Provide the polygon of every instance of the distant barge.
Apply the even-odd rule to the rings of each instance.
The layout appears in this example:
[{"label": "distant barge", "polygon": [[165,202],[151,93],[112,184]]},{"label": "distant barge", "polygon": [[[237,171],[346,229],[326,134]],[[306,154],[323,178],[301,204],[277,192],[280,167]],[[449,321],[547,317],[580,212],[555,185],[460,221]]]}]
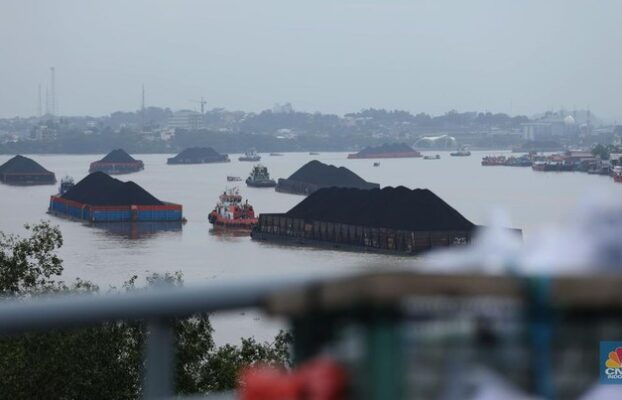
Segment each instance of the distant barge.
[{"label": "distant barge", "polygon": [[386,158],[413,158],[422,157],[422,154],[404,143],[396,143],[394,144],[386,144],[375,147],[368,147],[357,153],[349,154],[347,158],[352,159]]},{"label": "distant barge", "polygon": [[98,172],[103,172],[109,174],[123,174],[136,172],[144,169],[143,161],[135,159],[122,149],[117,149],[112,151],[103,158],[90,164],[89,173]]},{"label": "distant barge", "polygon": [[231,162],[227,154],[221,154],[212,148],[192,147],[194,148],[187,148],[174,157],[166,159],[168,164],[192,164],[215,163]]},{"label": "distant barge", "polygon": [[63,195],[54,195],[50,197],[49,210],[51,214],[92,222],[155,222],[182,221],[182,205],[164,202],[157,199],[133,182],[122,182],[101,172],[91,174],[76,184]]},{"label": "distant barge", "polygon": [[303,166],[286,179],[280,178],[275,189],[278,192],[304,195],[308,195],[322,188],[333,187],[345,187],[363,189],[378,189],[380,184],[368,182],[353,172],[344,167],[337,167],[332,165],[328,165],[314,159]]},{"label": "distant barge", "polygon": [[456,245],[465,245],[469,243],[477,227],[429,190],[423,189],[411,190],[403,187],[389,188],[369,190],[339,188],[330,188],[318,190],[285,214],[260,214],[258,222],[251,232],[251,237],[256,240],[299,245],[306,245],[355,251],[364,251],[404,255],[415,255],[435,248]]},{"label": "distant barge", "polygon": [[482,158],[481,165],[484,166],[503,166],[526,167],[531,167],[534,161],[534,157],[527,155],[523,155],[519,157],[512,156],[508,157],[504,156],[486,156]]},{"label": "distant barge", "polygon": [[56,178],[54,173],[47,170],[32,159],[19,155],[15,156],[0,166],[0,182],[12,185],[39,185],[56,184]]}]

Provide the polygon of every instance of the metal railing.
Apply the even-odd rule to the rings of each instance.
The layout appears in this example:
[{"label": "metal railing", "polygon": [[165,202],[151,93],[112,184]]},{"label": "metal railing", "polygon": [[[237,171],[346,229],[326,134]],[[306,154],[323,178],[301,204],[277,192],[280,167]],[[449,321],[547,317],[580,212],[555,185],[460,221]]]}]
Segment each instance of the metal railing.
[{"label": "metal railing", "polygon": [[130,320],[145,320],[147,336],[145,351],[144,397],[148,399],[174,398],[173,370],[174,362],[174,339],[172,327],[175,319],[186,317],[198,313],[225,311],[235,309],[259,307],[267,296],[277,290],[308,284],[314,280],[307,277],[284,279],[267,278],[240,281],[216,282],[208,285],[182,288],[154,288],[119,294],[97,295],[70,295],[6,301],[0,304],[0,335],[49,330],[59,328],[73,328],[99,324],[107,321]]}]

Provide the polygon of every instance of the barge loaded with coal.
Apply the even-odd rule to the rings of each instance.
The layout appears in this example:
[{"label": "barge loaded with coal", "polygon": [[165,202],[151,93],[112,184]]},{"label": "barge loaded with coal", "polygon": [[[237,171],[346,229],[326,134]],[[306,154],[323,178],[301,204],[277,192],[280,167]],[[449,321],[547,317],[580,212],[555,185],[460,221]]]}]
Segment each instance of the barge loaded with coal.
[{"label": "barge loaded with coal", "polygon": [[463,245],[469,243],[477,227],[444,201],[427,189],[410,189],[403,187],[387,187],[382,189],[365,190],[345,188],[327,188],[318,190],[286,213],[282,214],[260,214],[258,222],[251,232],[252,238],[256,240],[299,245],[307,245],[357,251],[365,251],[409,255],[417,254],[434,248],[453,245]]},{"label": "barge loaded with coal", "polygon": [[56,184],[56,178],[54,173],[46,169],[34,160],[20,155],[17,155],[12,158],[0,166],[0,182],[12,185],[35,185]]},{"label": "barge loaded with coal", "polygon": [[357,153],[349,154],[347,158],[352,159],[386,158],[405,158],[422,157],[422,154],[405,143],[394,143],[390,144],[384,144],[380,146],[372,147],[367,147]]},{"label": "barge loaded with coal", "polygon": [[228,155],[219,153],[211,147],[194,147],[185,149],[174,157],[166,159],[168,164],[191,164],[214,163],[230,162]]},{"label": "barge loaded with coal", "polygon": [[275,191],[294,194],[308,195],[322,188],[333,187],[343,187],[363,189],[372,189],[379,188],[379,184],[368,182],[353,172],[344,167],[337,167],[333,165],[328,165],[314,159],[303,166],[286,179],[279,179]]},{"label": "barge loaded with coal", "polygon": [[53,195],[50,199],[49,210],[51,214],[92,222],[160,222],[169,221],[182,222],[182,205],[160,201],[134,182],[123,182],[102,172],[94,172],[77,183],[63,194]]},{"label": "barge loaded with coal", "polygon": [[89,173],[98,172],[103,172],[109,174],[122,174],[136,172],[144,169],[143,161],[134,159],[134,158],[122,149],[116,149],[109,153],[103,158],[90,164]]}]

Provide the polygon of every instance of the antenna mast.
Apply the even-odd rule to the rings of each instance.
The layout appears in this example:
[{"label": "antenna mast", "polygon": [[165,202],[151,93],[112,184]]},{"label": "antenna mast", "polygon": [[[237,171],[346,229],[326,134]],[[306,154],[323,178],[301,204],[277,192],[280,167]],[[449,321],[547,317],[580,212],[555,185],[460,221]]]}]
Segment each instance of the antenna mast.
[{"label": "antenna mast", "polygon": [[49,89],[46,85],[45,92],[45,114],[48,115],[50,114],[50,100],[49,93]]},{"label": "antenna mast", "polygon": [[50,87],[50,108],[49,112],[53,117],[56,113],[56,103],[55,82],[55,67],[50,67],[51,78]]},{"label": "antenna mast", "polygon": [[38,87],[38,97],[37,112],[37,116],[40,118],[42,115],[42,96],[41,85],[39,82]]},{"label": "antenna mast", "polygon": [[144,83],[142,86],[142,90],[141,109],[141,130],[144,131],[145,117],[145,92]]}]

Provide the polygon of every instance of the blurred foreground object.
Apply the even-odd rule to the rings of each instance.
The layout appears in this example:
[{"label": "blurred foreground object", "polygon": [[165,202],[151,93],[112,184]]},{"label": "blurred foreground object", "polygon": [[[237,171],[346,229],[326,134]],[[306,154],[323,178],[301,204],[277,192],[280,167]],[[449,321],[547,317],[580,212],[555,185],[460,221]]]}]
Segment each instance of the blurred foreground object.
[{"label": "blurred foreground object", "polygon": [[[56,297],[0,303],[0,333],[5,335],[94,325],[107,321],[142,321],[146,323],[144,356],[145,374],[141,394],[150,399],[175,398],[175,320],[194,314],[253,308],[259,308],[288,320],[293,338],[293,372],[250,368],[244,373],[239,394],[245,399],[406,399],[472,400],[491,399],[581,399],[622,398],[620,387],[605,389],[598,386],[599,374],[605,364],[599,357],[599,342],[620,340],[622,336],[622,276],[497,276],[479,273],[431,274],[402,271],[317,279],[260,279],[231,282],[218,281],[201,287],[183,288],[162,288],[116,295]],[[217,364],[206,371],[221,371],[222,364]]]},{"label": "blurred foreground object", "polygon": [[530,239],[523,243],[517,235],[505,228],[510,224],[508,218],[498,213],[493,215],[491,223],[485,228],[479,229],[469,246],[442,250],[428,254],[426,258],[427,270],[433,271],[458,272],[474,271],[487,273],[527,275],[540,274],[554,275],[606,273],[622,273],[622,205],[616,197],[606,193],[592,193],[582,200],[571,215],[561,224],[532,233]]},{"label": "blurred foreground object", "polygon": [[[408,272],[395,272],[338,279],[312,284],[301,290],[288,290],[269,296],[265,307],[271,313],[290,318],[294,340],[294,362],[301,365],[321,354],[328,354],[346,368],[352,379],[349,392],[352,399],[556,399],[603,398],[589,394],[598,382],[600,370],[599,341],[622,339],[622,299],[619,294],[622,277],[598,277],[568,276],[551,278],[539,276],[521,277],[474,274],[423,274]],[[622,387],[614,393],[622,394]]]},{"label": "blurred foreground object", "polygon": [[241,384],[240,395],[241,400],[270,400],[274,399],[285,400],[341,400],[346,399],[346,392],[348,380],[346,371],[338,363],[326,358],[319,358],[304,364],[292,372],[288,372],[268,366],[259,366],[250,368],[243,372],[240,380]]}]

